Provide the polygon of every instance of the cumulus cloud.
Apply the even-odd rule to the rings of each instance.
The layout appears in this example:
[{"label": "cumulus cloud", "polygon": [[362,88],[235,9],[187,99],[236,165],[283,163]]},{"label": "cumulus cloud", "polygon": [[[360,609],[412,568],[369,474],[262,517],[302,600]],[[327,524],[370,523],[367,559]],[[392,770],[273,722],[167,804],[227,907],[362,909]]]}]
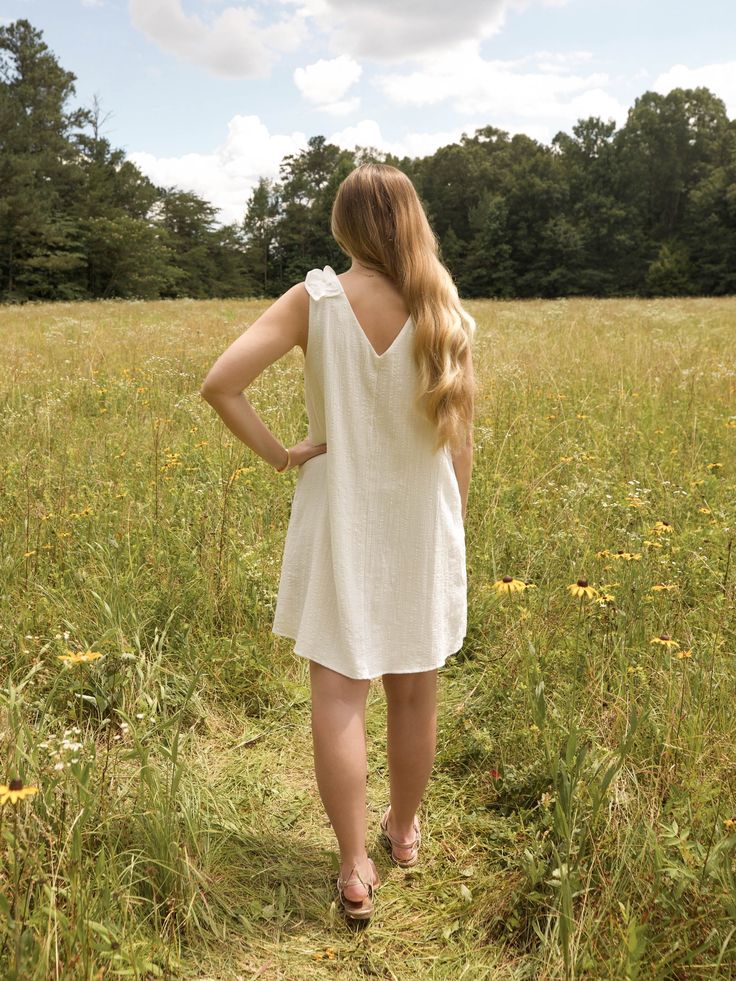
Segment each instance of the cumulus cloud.
[{"label": "cumulus cloud", "polygon": [[693,68],[680,64],[675,65],[666,72],[659,75],[651,87],[655,91],[665,95],[675,88],[695,88],[701,86],[707,87],[725,103],[729,118],[736,116],[736,61],[723,63],[705,65]]},{"label": "cumulus cloud", "polygon": [[391,0],[325,0],[312,6],[310,12],[318,25],[328,34],[332,50],[347,51],[356,56],[391,60],[408,58],[421,53],[441,50],[454,43],[470,38],[484,39],[498,32],[503,25],[509,0],[456,0],[452,4],[441,0],[407,0],[401,3]]},{"label": "cumulus cloud", "polygon": [[257,115],[237,115],[229,121],[227,137],[211,154],[192,153],[177,157],[157,157],[147,152],[133,152],[126,155],[157,185],[178,187],[196,193],[214,205],[219,211],[217,218],[222,223],[237,222],[243,218],[246,201],[260,176],[277,178],[281,161],[285,155],[299,152],[307,146],[307,135],[301,131],[288,134],[272,134]]},{"label": "cumulus cloud", "polygon": [[132,24],[163,50],[225,77],[261,77],[267,75],[281,53],[295,50],[304,40],[306,33],[303,17],[299,14],[285,17],[273,23],[261,24],[256,12],[251,8],[243,5],[227,7],[219,13],[211,24],[206,24],[195,15],[186,14],[182,9],[181,0],[128,0]]},{"label": "cumulus cloud", "polygon": [[360,78],[362,71],[361,65],[346,53],[330,60],[321,59],[307,66],[297,68],[294,73],[294,81],[304,98],[324,111],[337,115],[346,114],[357,109],[361,99],[355,97],[345,101],[342,97]]},{"label": "cumulus cloud", "polygon": [[[155,184],[192,191],[213,204],[218,211],[217,220],[222,223],[239,222],[243,217],[247,199],[261,176],[278,180],[280,163],[286,154],[295,154],[307,148],[308,139],[306,133],[272,134],[258,116],[237,115],[229,122],[226,139],[210,154],[189,153],[178,157],[157,157],[147,152],[132,152],[127,155]],[[384,138],[378,123],[372,119],[364,119],[356,124],[328,135],[326,140],[348,150],[361,146],[414,157],[432,154],[438,147],[459,141],[464,131],[470,135],[484,123],[480,121],[442,131],[409,133],[397,141]]]},{"label": "cumulus cloud", "polygon": [[399,140],[389,140],[383,136],[379,123],[372,119],[364,119],[357,123],[334,133],[329,138],[329,142],[348,150],[354,150],[356,146],[373,148],[394,154],[400,157],[406,156],[417,157],[429,155],[442,146],[458,142],[464,132],[470,135],[484,124],[482,122],[468,123],[443,131],[408,133]]},{"label": "cumulus cloud", "polygon": [[414,71],[386,73],[375,77],[374,84],[394,103],[401,106],[422,107],[448,102],[456,111],[465,115],[483,115],[496,126],[511,130],[508,122],[517,119],[547,126],[547,139],[551,139],[557,129],[569,126],[582,116],[599,115],[605,118],[613,117],[620,125],[626,120],[627,108],[605,90],[609,76],[599,72],[580,74],[569,69],[576,61],[587,60],[587,53],[562,54],[553,59],[553,70],[549,71],[550,53],[545,51],[517,60],[487,60],[480,55],[477,42],[467,42],[437,56],[423,56]]},{"label": "cumulus cloud", "polygon": [[[477,43],[498,33],[503,28],[508,11],[522,11],[531,5],[562,6],[569,0],[455,0],[454,4],[441,0],[336,0],[283,0],[269,5],[260,0],[227,5],[209,24],[182,9],[182,0],[128,0],[132,23],[162,49],[224,76],[250,77],[267,75],[280,55],[297,49],[307,37],[311,27],[323,32],[331,51],[347,57],[367,57],[393,62],[444,51],[449,47],[469,41]],[[283,16],[275,22],[260,22],[260,10],[282,12]],[[198,0],[204,9],[212,8],[221,0]],[[93,4],[99,0],[82,0]]]},{"label": "cumulus cloud", "polygon": [[499,32],[504,25],[507,12],[511,10],[524,11],[529,5],[564,6],[569,0],[454,0],[453,4],[442,0],[405,0],[399,4],[394,0],[280,0],[295,7],[300,15],[309,19],[328,36],[330,49],[335,52],[346,52],[356,57],[367,57],[392,61],[441,50],[464,40],[480,41]]}]

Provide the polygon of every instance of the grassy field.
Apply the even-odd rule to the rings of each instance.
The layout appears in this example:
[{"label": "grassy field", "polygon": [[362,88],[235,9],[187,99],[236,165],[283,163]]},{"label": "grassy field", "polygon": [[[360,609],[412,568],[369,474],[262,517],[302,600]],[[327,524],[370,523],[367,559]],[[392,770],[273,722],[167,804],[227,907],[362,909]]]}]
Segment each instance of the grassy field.
[{"label": "grassy field", "polygon": [[[384,881],[369,928],[350,929],[335,907],[337,852],[312,771],[308,667],[270,627],[296,471],[280,476],[232,435],[197,392],[213,360],[267,304],[255,301],[34,304],[1,310],[3,392],[0,476],[0,784],[19,778],[36,792],[0,808],[0,973],[3,978],[398,979],[706,979],[736,977],[736,628],[734,612],[736,501],[736,297],[712,300],[469,302],[478,324],[474,361],[480,389],[467,523],[469,630],[463,649],[440,672],[437,761],[423,808],[424,861],[418,870],[398,870],[374,843],[388,785],[382,684],[373,681],[368,705],[370,852]],[[301,350],[296,349],[258,378],[247,394],[270,429],[289,446],[306,436]],[[568,587],[582,580],[596,591],[576,597]],[[518,580],[519,592],[498,591],[502,577]]]}]

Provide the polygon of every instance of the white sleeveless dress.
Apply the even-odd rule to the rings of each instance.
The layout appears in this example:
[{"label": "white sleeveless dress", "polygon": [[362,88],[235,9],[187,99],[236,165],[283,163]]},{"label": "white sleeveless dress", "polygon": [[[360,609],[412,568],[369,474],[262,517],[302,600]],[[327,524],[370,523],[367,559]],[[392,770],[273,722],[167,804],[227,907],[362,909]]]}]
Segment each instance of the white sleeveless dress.
[{"label": "white sleeveless dress", "polygon": [[360,325],[332,266],[309,271],[304,282],[310,295],[308,339],[303,377],[310,441],[326,444],[326,451],[308,460],[298,470],[285,542],[272,633],[294,639],[294,652],[354,679],[374,679],[385,673],[419,672],[443,666],[447,658],[461,648],[467,629],[467,590],[465,540],[460,493],[449,447],[433,452],[433,425],[411,405],[416,374],[411,352],[414,326],[411,316],[387,351],[379,356]]}]

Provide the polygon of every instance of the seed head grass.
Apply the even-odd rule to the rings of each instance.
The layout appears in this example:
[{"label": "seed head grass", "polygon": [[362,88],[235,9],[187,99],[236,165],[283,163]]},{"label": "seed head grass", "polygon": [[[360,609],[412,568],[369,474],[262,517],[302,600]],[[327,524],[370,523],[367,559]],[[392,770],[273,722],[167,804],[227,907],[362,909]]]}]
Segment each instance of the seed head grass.
[{"label": "seed head grass", "polygon": [[[468,632],[461,650],[439,671],[437,757],[421,811],[423,842],[419,867],[393,867],[378,843],[378,823],[388,798],[385,701],[379,679],[371,683],[367,705],[369,850],[383,880],[370,926],[357,931],[346,925],[336,904],[337,847],[313,777],[308,664],[270,630],[296,472],[280,475],[235,438],[198,394],[214,358],[267,306],[258,300],[27,304],[0,312],[3,371],[0,506],[0,784],[0,956],[16,977],[341,978],[553,979],[726,978],[736,975],[736,813],[734,557],[736,486],[736,298],[668,300],[472,301],[467,306],[477,320],[474,462],[467,513]],[[301,350],[296,348],[257,379],[246,394],[271,431],[288,446],[306,436]]]}]

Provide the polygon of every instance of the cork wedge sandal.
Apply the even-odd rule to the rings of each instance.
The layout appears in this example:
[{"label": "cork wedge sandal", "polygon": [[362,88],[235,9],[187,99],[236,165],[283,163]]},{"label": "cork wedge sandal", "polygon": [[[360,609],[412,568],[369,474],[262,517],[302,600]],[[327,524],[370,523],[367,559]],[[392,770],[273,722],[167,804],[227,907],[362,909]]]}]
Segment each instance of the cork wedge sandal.
[{"label": "cork wedge sandal", "polygon": [[[338,874],[337,885],[339,900],[347,918],[353,920],[368,920],[374,912],[374,894],[381,884],[380,878],[373,860],[369,859],[374,875],[374,882],[365,882],[355,867],[344,881]],[[352,900],[345,896],[344,889],[348,884],[355,870],[358,880],[368,889],[368,895],[360,900]]]},{"label": "cork wedge sandal", "polygon": [[[415,837],[413,841],[407,842],[398,841],[388,832],[387,825],[390,808],[390,804],[381,819],[380,825],[383,838],[383,842],[387,847],[393,862],[400,867],[407,868],[417,865],[419,854],[419,849],[422,839],[418,817],[414,817],[414,825]],[[411,849],[411,853],[409,859],[398,859],[393,852],[394,847],[405,849]]]}]

